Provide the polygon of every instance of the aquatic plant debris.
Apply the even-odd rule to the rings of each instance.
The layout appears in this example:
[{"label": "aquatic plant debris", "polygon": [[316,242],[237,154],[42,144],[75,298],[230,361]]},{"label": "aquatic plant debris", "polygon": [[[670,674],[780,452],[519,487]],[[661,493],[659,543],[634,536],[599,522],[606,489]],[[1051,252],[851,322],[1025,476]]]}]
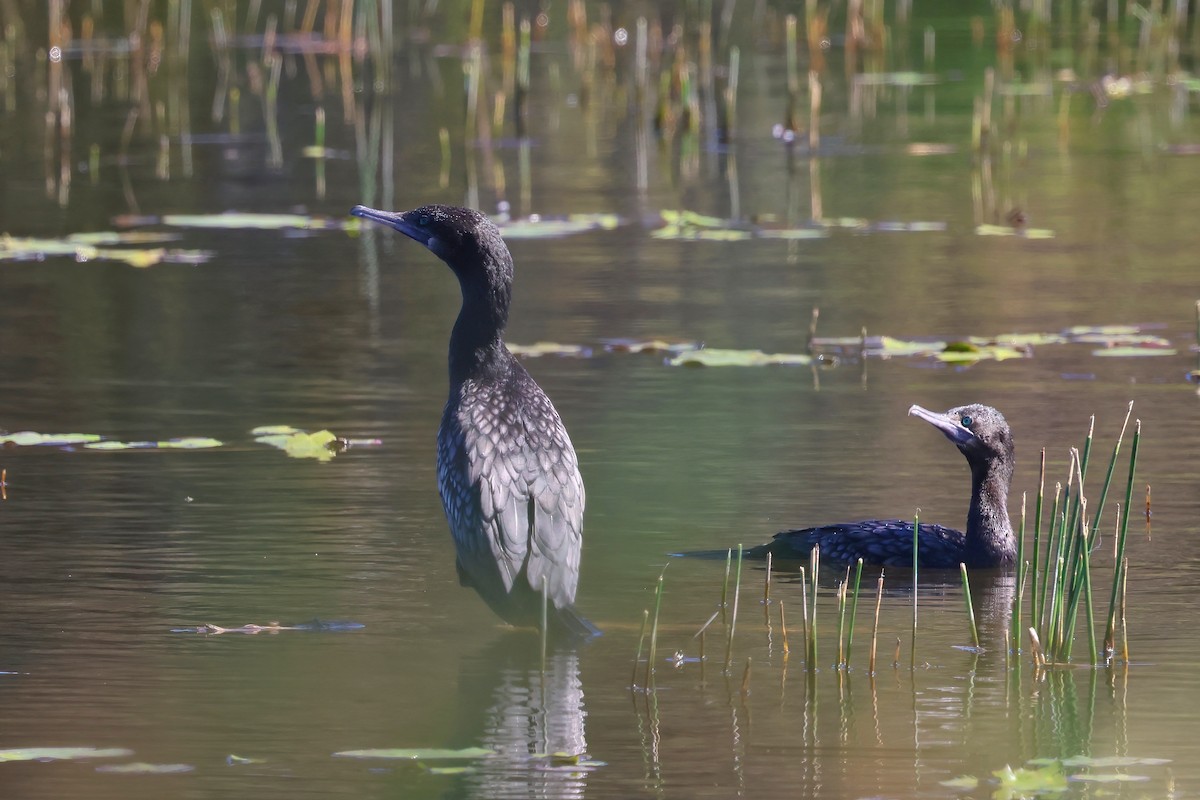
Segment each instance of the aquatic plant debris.
[{"label": "aquatic plant debris", "polygon": [[796,227],[787,227],[776,224],[773,218],[764,218],[751,222],[713,217],[686,210],[661,210],[660,217],[663,225],[650,231],[652,238],[674,240],[739,241],[751,239],[801,240],[827,238],[833,229],[844,229],[859,232],[922,232],[947,230],[947,223],[934,221],[883,221],[877,222],[855,217],[828,217],[812,220]]},{"label": "aquatic plant debris", "polygon": [[1017,798],[1045,793],[1060,792],[1068,788],[1068,783],[1060,765],[1056,762],[1044,766],[1031,768],[1021,767],[1014,769],[1008,765],[992,773],[999,781],[999,788],[993,797],[1008,798]]},{"label": "aquatic plant debris", "polygon": [[951,788],[970,790],[976,789],[979,783],[978,778],[971,776],[963,775],[952,779],[939,781],[940,785]]},{"label": "aquatic plant debris", "polygon": [[192,450],[217,448],[225,445],[222,441],[208,437],[184,437],[161,441],[124,441],[106,440],[84,443],[86,449],[105,450],[178,449]]},{"label": "aquatic plant debris", "polygon": [[144,268],[164,263],[199,264],[210,260],[213,255],[210,251],[157,248],[120,248],[107,246],[118,243],[135,244],[166,240],[172,237],[166,234],[141,234],[129,238],[117,233],[100,233],[96,234],[74,234],[61,239],[15,238],[5,234],[0,236],[0,261],[43,261],[47,258],[58,256],[69,257],[76,262],[103,261],[120,261],[137,268]]},{"label": "aquatic plant debris", "polygon": [[1053,230],[988,224],[980,224],[975,229],[976,236],[1015,237],[1036,240],[1049,239],[1054,238],[1055,234]]},{"label": "aquatic plant debris", "polygon": [[66,747],[35,747],[29,748],[0,749],[0,763],[10,761],[48,761],[71,760],[94,758],[121,758],[133,755],[133,751],[125,748]]},{"label": "aquatic plant debris", "polygon": [[255,428],[250,433],[259,444],[270,445],[286,452],[289,458],[315,458],[319,461],[328,461],[347,448],[332,431],[319,431],[311,433],[286,425],[269,425]]},{"label": "aquatic plant debris", "polygon": [[643,353],[660,354],[675,354],[686,351],[699,349],[703,347],[702,343],[695,341],[670,341],[662,339],[642,340],[623,338],[601,339],[606,352],[639,354]]},{"label": "aquatic plant debris", "polygon": [[470,747],[461,749],[417,748],[392,748],[351,750],[334,752],[335,757],[424,761],[459,760],[472,760],[494,755],[495,751],[485,748]]},{"label": "aquatic plant debris", "polygon": [[143,762],[131,762],[123,764],[110,764],[96,767],[97,772],[124,774],[175,774],[191,772],[196,768],[192,765],[180,763],[164,764],[158,764]]},{"label": "aquatic plant debris", "polygon": [[29,431],[20,431],[13,433],[0,433],[0,445],[61,447],[100,441],[102,437],[95,434],[67,433],[59,434],[45,434]]},{"label": "aquatic plant debris", "polygon": [[317,619],[308,622],[291,625],[283,625],[275,621],[269,622],[266,626],[251,623],[238,627],[228,628],[209,623],[198,626],[171,628],[170,633],[196,633],[210,635],[233,633],[252,635],[263,633],[276,633],[286,631],[323,632],[339,632],[365,629],[364,623],[349,621],[325,621]]},{"label": "aquatic plant debris", "polygon": [[227,211],[214,214],[170,214],[159,217],[120,217],[113,221],[117,225],[132,223],[139,225],[160,224],[171,227],[195,229],[238,229],[271,230],[293,229],[306,230],[357,230],[360,225],[356,217],[326,217],[287,213],[258,213]]}]

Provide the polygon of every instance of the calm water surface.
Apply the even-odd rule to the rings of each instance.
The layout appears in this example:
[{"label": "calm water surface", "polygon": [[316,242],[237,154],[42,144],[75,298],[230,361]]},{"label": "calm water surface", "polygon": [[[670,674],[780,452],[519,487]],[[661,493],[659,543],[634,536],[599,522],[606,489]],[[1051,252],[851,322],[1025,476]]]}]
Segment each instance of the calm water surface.
[{"label": "calm water surface", "polygon": [[[254,72],[270,80],[259,45],[227,51],[239,98],[237,130],[212,116],[223,54],[211,46],[212,21],[196,9],[187,75],[169,60],[149,80],[150,107],[190,110],[185,130],[141,114],[126,58],[109,60],[101,97],[76,47],[60,64],[74,117],[65,134],[52,99],[45,19],[30,2],[1,7],[0,19],[28,32],[5,43],[0,164],[0,234],[45,237],[118,229],[121,215],[305,212],[340,219],[355,202],[405,208],[431,201],[510,207],[514,216],[608,212],[623,220],[617,229],[510,242],[518,268],[510,340],[586,344],[593,357],[531,359],[527,366],[556,402],[578,449],[589,498],[579,604],[606,635],[576,650],[551,650],[543,674],[536,635],[504,628],[457,578],[434,477],[434,437],[445,392],[445,345],[459,301],[452,275],[426,251],[386,230],[215,230],[146,225],[181,237],[165,246],[208,251],[207,262],[148,267],[60,256],[0,263],[0,430],[93,433],[121,441],[209,435],[227,443],[217,450],[108,452],[10,446],[0,452],[7,479],[0,524],[0,748],[88,746],[132,749],[128,759],[0,763],[3,797],[989,797],[991,772],[1039,758],[1154,758],[1170,763],[1065,769],[1068,774],[1126,773],[1145,783],[1071,783],[1069,797],[1182,797],[1200,793],[1192,702],[1200,687],[1195,585],[1200,573],[1200,406],[1192,383],[1199,161],[1185,154],[1200,134],[1174,64],[1151,63],[1145,93],[1097,102],[1100,76],[1138,75],[1134,36],[1096,61],[1060,32],[1053,60],[1034,47],[997,55],[993,18],[975,43],[968,16],[928,8],[870,73],[923,69],[922,30],[938,34],[932,86],[856,89],[838,27],[825,69],[819,158],[772,138],[787,98],[780,25],[738,16],[729,39],[742,48],[737,139],[723,146],[709,114],[697,135],[654,136],[652,99],[637,107],[632,46],[616,50],[616,70],[582,71],[559,5],[533,53],[524,145],[508,120],[487,145],[465,132],[459,9],[417,24],[399,12],[390,89],[374,90],[370,60],[351,62],[352,108],[344,105],[338,59],[318,58],[319,92],[298,56],[280,62],[278,166]],[[1002,637],[1015,587],[1012,576],[974,576],[985,651],[973,653],[956,575],[922,581],[917,658],[911,657],[911,575],[892,576],[882,603],[878,673],[866,669],[872,599],[863,601],[849,670],[836,670],[835,567],[821,574],[818,669],[808,673],[799,640],[801,585],[790,567],[776,574],[770,616],[764,620],[761,565],[747,566],[729,677],[719,621],[706,641],[707,662],[671,666],[668,657],[700,655],[694,633],[717,607],[725,565],[718,560],[674,559],[666,573],[655,693],[629,691],[642,616],[669,553],[760,543],[781,527],[875,516],[911,516],[961,526],[970,487],[960,456],[905,410],[976,401],[999,406],[1013,425],[1020,455],[1010,512],[1037,489],[1037,451],[1045,445],[1051,481],[1065,480],[1068,455],[1097,415],[1096,482],[1130,400],[1143,427],[1129,548],[1129,667],[1032,670],[1027,649],[1010,669]],[[661,356],[604,352],[603,339],[658,337],[770,352],[803,352],[814,305],[821,335],[961,338],[1094,325],[1148,324],[1176,350],[1162,357],[1096,357],[1097,345],[1036,345],[1029,357],[954,369],[927,358],[857,359],[819,368],[668,368]],[[792,227],[850,216],[868,221],[815,240],[678,241],[652,237],[664,208]],[[272,423],[383,441],[318,463],[255,443],[249,430]],[[493,753],[449,774],[422,764],[334,757],[340,750],[485,747]],[[999,76],[993,136],[983,157],[971,149],[972,108],[990,66]],[[204,635],[171,629],[317,620],[357,622],[353,630]],[[487,4],[488,114],[503,83],[498,11]],[[975,235],[1018,208],[1052,239]],[[324,189],[307,157],[318,105],[328,117]],[[1107,607],[1113,523],[1096,553],[1098,617]],[[98,764],[138,762],[191,768],[163,775],[97,773]],[[927,231],[882,232],[886,222],[934,222]],[[939,784],[962,774],[985,779],[974,791]],[[695,37],[694,18],[650,13]],[[1146,482],[1153,486],[1153,530],[1141,518]],[[445,127],[452,154],[444,182],[438,130]],[[634,30],[635,10],[616,7],[612,24]],[[554,751],[588,756],[581,766],[546,759]],[[788,610],[790,654],[777,615],[779,599]],[[168,23],[166,4],[149,3],[149,20]],[[115,36],[128,29],[119,14],[105,21]],[[1017,93],[1041,81],[1045,96]]]}]

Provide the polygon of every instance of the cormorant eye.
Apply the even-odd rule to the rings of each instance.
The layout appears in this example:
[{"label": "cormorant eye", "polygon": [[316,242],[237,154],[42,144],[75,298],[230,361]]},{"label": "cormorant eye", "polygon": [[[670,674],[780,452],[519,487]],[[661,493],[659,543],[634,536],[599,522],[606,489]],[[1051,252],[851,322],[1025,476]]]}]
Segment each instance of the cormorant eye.
[{"label": "cormorant eye", "polygon": [[971,427],[973,420],[969,415],[964,415],[961,419],[962,426],[969,428]]},{"label": "cormorant eye", "polygon": [[429,216],[425,214],[422,214],[419,219],[419,225],[423,227],[429,224],[430,220]]}]

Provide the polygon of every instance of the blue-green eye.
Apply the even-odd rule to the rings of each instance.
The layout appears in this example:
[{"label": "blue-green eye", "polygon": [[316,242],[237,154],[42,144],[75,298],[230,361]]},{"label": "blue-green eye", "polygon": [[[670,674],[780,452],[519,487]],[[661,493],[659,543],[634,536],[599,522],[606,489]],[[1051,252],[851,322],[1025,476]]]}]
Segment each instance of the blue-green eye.
[{"label": "blue-green eye", "polygon": [[428,215],[422,214],[419,219],[419,226],[427,226],[430,222]]},{"label": "blue-green eye", "polygon": [[964,415],[961,419],[962,426],[969,428],[972,424],[973,420],[969,415]]}]

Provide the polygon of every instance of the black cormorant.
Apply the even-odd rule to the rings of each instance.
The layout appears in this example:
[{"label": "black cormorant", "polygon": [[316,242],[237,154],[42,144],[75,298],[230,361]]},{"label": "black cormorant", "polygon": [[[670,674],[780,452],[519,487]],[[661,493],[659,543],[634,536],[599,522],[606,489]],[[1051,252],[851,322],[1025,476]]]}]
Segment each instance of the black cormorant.
[{"label": "black cormorant", "polygon": [[[1016,559],[1016,544],[1006,505],[1014,464],[1014,449],[1010,429],[1002,413],[988,406],[973,403],[938,414],[913,404],[908,413],[935,425],[964,454],[971,468],[972,492],[965,533],[935,524],[921,523],[918,538],[918,565],[924,568],[957,568],[961,562],[972,568],[993,568],[1011,565]],[[749,556],[765,558],[769,551],[774,558],[807,558],[814,545],[820,544],[821,560],[850,564],[862,558],[867,565],[912,566],[913,522],[902,520],[869,520],[779,532],[772,541],[748,551]]]},{"label": "black cormorant", "polygon": [[399,214],[358,206],[350,214],[385,224],[426,246],[452,269],[461,284],[462,305],[449,342],[449,393],[438,435],[437,465],[440,496],[455,544],[460,582],[473,587],[495,612],[512,625],[540,626],[543,588],[548,597],[550,629],[576,636],[593,636],[599,631],[573,609],[579,571],[585,492],[572,442],[551,400],[506,347],[502,337],[508,318],[513,277],[513,259],[496,226],[482,212],[434,204]]}]

